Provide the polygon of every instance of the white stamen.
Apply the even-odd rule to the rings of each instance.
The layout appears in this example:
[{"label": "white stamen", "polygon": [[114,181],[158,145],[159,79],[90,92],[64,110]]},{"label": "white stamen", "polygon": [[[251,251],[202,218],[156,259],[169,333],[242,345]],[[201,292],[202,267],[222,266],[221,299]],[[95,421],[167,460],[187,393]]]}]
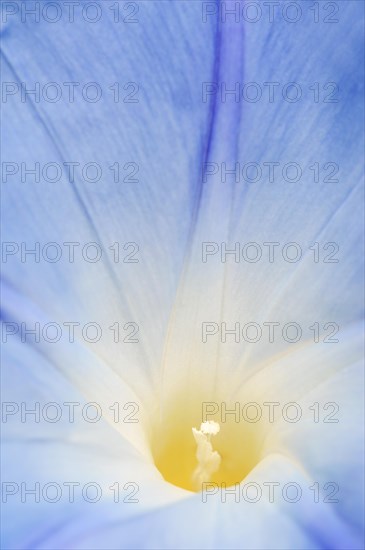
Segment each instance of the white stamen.
[{"label": "white stamen", "polygon": [[193,482],[197,489],[200,489],[203,482],[209,482],[212,475],[220,468],[221,458],[217,451],[214,451],[210,440],[212,435],[216,435],[220,430],[220,425],[216,422],[212,421],[208,421],[201,424],[200,429],[192,428],[193,435],[197,445],[196,457],[198,462],[198,465],[193,474]]}]

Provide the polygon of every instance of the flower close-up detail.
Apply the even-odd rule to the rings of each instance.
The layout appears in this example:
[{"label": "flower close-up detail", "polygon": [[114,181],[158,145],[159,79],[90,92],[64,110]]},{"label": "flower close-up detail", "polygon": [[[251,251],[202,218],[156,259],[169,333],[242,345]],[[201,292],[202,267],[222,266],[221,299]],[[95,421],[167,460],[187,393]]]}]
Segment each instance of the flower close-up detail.
[{"label": "flower close-up detail", "polygon": [[364,3],[356,0],[318,1],[179,0],[93,1],[3,0],[1,8],[2,332],[2,549],[64,549],[355,550],[364,548],[364,390],[363,371],[364,196],[363,177],[364,143]]}]

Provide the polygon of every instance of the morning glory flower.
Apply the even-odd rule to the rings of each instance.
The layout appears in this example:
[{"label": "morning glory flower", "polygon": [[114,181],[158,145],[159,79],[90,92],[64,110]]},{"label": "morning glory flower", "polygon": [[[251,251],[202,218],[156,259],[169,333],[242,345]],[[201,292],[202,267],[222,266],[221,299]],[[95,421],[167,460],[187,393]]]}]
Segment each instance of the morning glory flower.
[{"label": "morning glory flower", "polygon": [[2,2],[2,103],[4,132],[2,176],[3,220],[3,548],[42,549],[278,549],[363,548],[362,375],[362,169],[362,62],[363,8],[358,1],[272,3],[216,1],[80,2],[72,6],[66,2]]}]

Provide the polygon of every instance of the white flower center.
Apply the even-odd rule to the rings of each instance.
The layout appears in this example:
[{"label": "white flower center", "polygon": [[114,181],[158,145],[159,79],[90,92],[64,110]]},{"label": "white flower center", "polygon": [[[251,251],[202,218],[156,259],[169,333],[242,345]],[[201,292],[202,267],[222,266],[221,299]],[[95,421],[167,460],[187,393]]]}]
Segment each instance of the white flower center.
[{"label": "white flower center", "polygon": [[[239,420],[231,413],[223,414],[226,409],[230,411],[234,410],[235,403],[227,402],[219,395],[202,392],[198,389],[193,391],[190,386],[170,395],[168,400],[151,415],[149,437],[152,455],[155,465],[166,481],[176,486],[192,492],[201,492],[204,488],[203,483],[208,482],[229,487],[241,482],[257,464],[261,459],[268,426]],[[203,410],[203,403],[216,403],[215,412],[208,417]]]}]

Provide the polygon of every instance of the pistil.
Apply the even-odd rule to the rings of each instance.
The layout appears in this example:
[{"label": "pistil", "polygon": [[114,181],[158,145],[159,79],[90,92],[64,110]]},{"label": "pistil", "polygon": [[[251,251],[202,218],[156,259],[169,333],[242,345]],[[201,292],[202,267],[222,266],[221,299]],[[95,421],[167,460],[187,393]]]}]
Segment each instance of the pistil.
[{"label": "pistil", "polygon": [[198,464],[193,473],[193,483],[197,490],[200,490],[203,482],[209,482],[213,474],[218,471],[221,461],[221,457],[217,451],[214,451],[211,441],[211,437],[217,434],[220,430],[220,425],[214,421],[208,421],[202,423],[199,430],[193,427],[192,430],[195,441],[197,445],[196,456]]}]

